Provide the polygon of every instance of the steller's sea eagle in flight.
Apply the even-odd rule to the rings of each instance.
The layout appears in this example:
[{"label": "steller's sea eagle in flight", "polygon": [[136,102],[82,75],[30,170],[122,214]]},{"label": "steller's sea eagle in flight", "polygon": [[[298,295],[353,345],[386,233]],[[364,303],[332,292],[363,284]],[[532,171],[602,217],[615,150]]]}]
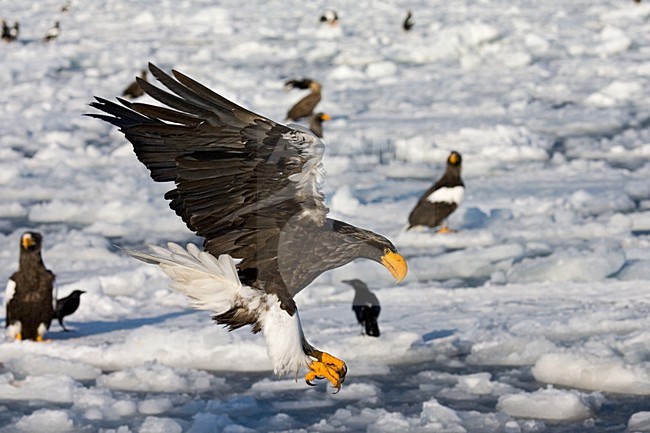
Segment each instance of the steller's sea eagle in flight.
[{"label": "steller's sea eagle in flight", "polygon": [[325,145],[306,129],[282,125],[239,106],[178,71],[168,75],[153,64],[148,64],[152,75],[170,91],[163,90],[141,79],[137,82],[146,93],[168,107],[131,102],[118,98],[120,105],[98,97],[91,105],[107,114],[89,114],[117,126],[131,143],[138,158],[149,170],[154,182],[174,182],[175,187],[165,195],[171,207],[196,234],[205,238],[202,250],[190,243],[186,249],[172,243],[166,248],[151,246],[151,253],[128,251],[132,256],[157,265],[173,280],[171,287],[186,295],[192,307],[211,311],[216,322],[232,330],[250,324],[254,333],[262,331],[276,374],[297,373],[302,368],[307,368],[306,383],[325,378],[339,391],[347,370],[344,362],[312,346],[304,336],[294,296],[325,271],[342,266],[358,258],[366,258],[384,265],[398,282],[406,276],[407,264],[392,243],[380,235],[328,217],[322,190],[323,176],[321,160]]}]

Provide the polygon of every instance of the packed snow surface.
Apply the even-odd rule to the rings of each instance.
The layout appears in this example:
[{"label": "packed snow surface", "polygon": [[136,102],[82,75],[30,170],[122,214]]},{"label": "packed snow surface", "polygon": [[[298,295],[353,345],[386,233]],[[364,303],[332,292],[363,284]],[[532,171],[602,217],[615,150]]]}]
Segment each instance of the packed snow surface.
[{"label": "packed snow surface", "polygon": [[[67,333],[53,322],[46,343],[0,341],[0,432],[342,432],[650,432],[650,3],[629,0],[469,1],[416,0],[307,2],[271,0],[266,2],[78,0],[0,1],[1,19],[21,22],[18,41],[0,44],[0,284],[17,269],[19,235],[28,229],[44,233],[43,261],[56,274],[59,297],[85,289],[78,312],[66,319]],[[262,337],[243,329],[230,333],[212,324],[209,313],[192,311],[158,268],[129,258],[120,248],[145,249],[146,244],[200,242],[170,209],[162,195],[173,186],[154,183],[120,132],[106,123],[83,116],[94,96],[117,97],[150,61],[167,71],[177,69],[247,108],[280,122],[302,92],[282,90],[287,79],[309,77],[323,83],[323,98],[317,109],[334,117],[324,125],[326,194],[330,215],[389,237],[409,262],[410,276],[398,286],[380,265],[361,260],[323,275],[296,297],[308,341],[346,361],[350,370],[342,391],[334,396],[324,382],[312,389],[294,378],[274,376]],[[451,149],[463,154],[464,201],[448,222],[454,233],[437,235],[428,230],[404,232],[409,212],[422,194],[441,175]],[[380,338],[362,336],[351,309],[353,292],[343,279],[363,279],[381,300]],[[339,26],[320,25],[319,16],[328,8],[338,11]],[[47,44],[41,39],[56,20],[61,21],[61,36]],[[416,26],[407,34],[400,29],[408,9]]]}]

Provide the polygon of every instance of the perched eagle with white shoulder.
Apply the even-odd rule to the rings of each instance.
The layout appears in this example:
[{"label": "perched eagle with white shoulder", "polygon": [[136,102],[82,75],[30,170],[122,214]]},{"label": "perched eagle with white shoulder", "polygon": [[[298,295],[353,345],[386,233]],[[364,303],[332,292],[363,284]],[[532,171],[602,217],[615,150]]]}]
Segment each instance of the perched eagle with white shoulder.
[{"label": "perched eagle with white shoulder", "polygon": [[296,129],[282,125],[239,106],[178,71],[172,71],[172,77],[150,63],[149,70],[169,91],[163,90],[141,79],[137,81],[146,93],[170,108],[118,99],[122,105],[99,98],[90,105],[108,114],[90,114],[118,127],[132,144],[137,157],[150,171],[151,177],[157,182],[174,182],[176,186],[165,195],[171,207],[196,234],[205,238],[202,250],[190,243],[186,249],[170,243],[167,248],[151,247],[152,253],[129,251],[134,257],[160,266],[173,280],[171,287],[185,294],[193,307],[211,311],[216,322],[233,330],[251,324],[253,332],[263,332],[275,373],[297,373],[302,368],[307,368],[306,383],[325,378],[339,391],[348,370],[344,362],[313,347],[304,337],[294,296],[325,271],[342,266],[358,258],[366,258],[384,265],[398,282],[406,277],[407,265],[392,243],[384,237],[341,221],[328,218],[322,190],[323,176],[321,160],[325,145],[306,129]]},{"label": "perched eagle with white shoulder", "polygon": [[447,219],[458,207],[464,196],[465,188],[461,176],[462,157],[458,152],[452,151],[448,157],[446,170],[442,177],[431,187],[423,194],[409,216],[409,226],[407,230],[417,226],[427,226],[433,228],[439,227],[444,224],[438,231],[443,233],[452,231],[447,227]]},{"label": "perched eagle with white shoulder", "polygon": [[27,339],[38,341],[43,341],[43,337],[49,328],[54,315],[54,285],[55,275],[45,267],[41,257],[42,235],[36,232],[26,232],[21,237],[18,270],[12,274],[7,284],[5,295],[7,337],[19,340]]},{"label": "perched eagle with white shoulder", "polygon": [[309,130],[315,135],[319,138],[323,138],[323,125],[322,127],[323,122],[331,120],[331,116],[327,113],[319,112],[320,113],[312,114],[309,118]]}]

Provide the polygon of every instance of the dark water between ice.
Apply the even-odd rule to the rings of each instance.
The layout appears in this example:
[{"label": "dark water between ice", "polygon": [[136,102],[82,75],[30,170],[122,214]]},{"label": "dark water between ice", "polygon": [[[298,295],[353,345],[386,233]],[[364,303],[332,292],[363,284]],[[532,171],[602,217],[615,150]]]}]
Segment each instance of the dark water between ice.
[{"label": "dark water between ice", "polygon": [[[333,398],[327,398],[324,384],[315,390],[276,392],[254,396],[255,401],[250,407],[246,402],[247,389],[254,383],[271,376],[266,374],[229,374],[227,381],[238,396],[231,395],[231,411],[227,414],[233,422],[260,431],[295,431],[301,429],[308,431],[319,431],[317,424],[323,419],[331,421],[338,409],[349,409],[354,413],[365,408],[382,408],[389,412],[399,412],[407,418],[419,418],[422,411],[422,403],[434,397],[441,404],[457,411],[463,420],[462,412],[475,411],[487,414],[496,412],[497,397],[489,395],[460,400],[447,398],[438,394],[442,389],[449,388],[449,383],[441,379],[431,379],[439,376],[436,372],[447,372],[457,375],[489,372],[494,380],[530,392],[545,387],[533,379],[528,368],[468,368],[444,371],[428,364],[390,366],[390,375],[350,377],[346,385],[351,382],[371,384],[379,389],[378,400],[374,403]],[[606,395],[602,405],[594,410],[593,418],[584,421],[570,422],[553,422],[518,420],[522,432],[549,432],[568,433],[591,432],[625,432],[631,415],[637,412],[650,410],[650,397]],[[287,414],[291,419],[289,428],[272,428],[267,424],[280,412]],[[346,426],[345,422],[334,430],[340,432],[365,431],[359,427]],[[467,431],[496,432],[507,431],[502,428],[495,430],[489,428],[474,430],[480,426],[473,424]],[[237,411],[237,399],[243,406]],[[313,392],[320,394],[320,400]]]},{"label": "dark water between ice", "polygon": [[[228,431],[291,432],[311,432],[326,431],[347,432],[366,431],[366,426],[344,420],[334,428],[338,410],[344,409],[355,415],[367,408],[402,414],[405,418],[418,419],[422,411],[422,403],[434,398],[441,404],[456,411],[462,420],[465,414],[471,411],[494,415],[498,398],[494,396],[467,396],[462,399],[448,398],[440,391],[451,388],[448,374],[459,375],[486,372],[492,374],[492,381],[512,386],[523,391],[532,392],[545,386],[533,380],[528,368],[493,368],[477,367],[457,369],[445,369],[437,365],[421,364],[390,366],[390,373],[371,376],[356,376],[351,372],[340,394],[334,397],[324,383],[312,388],[306,386],[284,390],[285,382],[272,391],[254,391],[250,388],[259,381],[278,381],[272,373],[216,373],[216,377],[225,378],[227,391],[213,391],[199,394],[185,393],[142,393],[113,391],[114,398],[135,401],[169,396],[175,406],[168,412],[154,415],[158,417],[171,417],[183,425],[187,432],[200,416],[207,416],[203,427],[191,431],[196,433]],[[547,432],[570,433],[593,432],[625,432],[630,416],[637,412],[650,410],[650,397],[604,396],[604,403],[594,410],[593,418],[585,421],[558,423],[517,419],[522,432]],[[33,401],[6,401],[0,401],[0,433],[15,431],[15,423],[23,415],[28,415],[41,408],[67,410],[71,413],[79,432],[105,431],[127,425],[133,433],[138,431],[146,416],[141,414],[110,420],[88,420],[83,417],[84,411],[67,404],[56,404]],[[346,389],[351,383],[373,385],[378,391],[376,401],[345,397]],[[464,426],[468,432],[512,432],[517,430],[506,429],[502,421],[498,427],[476,424],[478,417],[474,414],[472,423]],[[507,419],[507,415],[499,414],[499,420]],[[92,380],[87,386],[96,387]]]}]

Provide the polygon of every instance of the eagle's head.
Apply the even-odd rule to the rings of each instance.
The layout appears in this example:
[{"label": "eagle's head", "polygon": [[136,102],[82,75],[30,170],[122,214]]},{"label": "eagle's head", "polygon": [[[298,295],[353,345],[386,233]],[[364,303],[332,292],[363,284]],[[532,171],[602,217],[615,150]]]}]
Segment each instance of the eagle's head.
[{"label": "eagle's head", "polygon": [[35,232],[25,232],[21,238],[21,251],[32,252],[41,250],[42,240],[42,234]]}]

